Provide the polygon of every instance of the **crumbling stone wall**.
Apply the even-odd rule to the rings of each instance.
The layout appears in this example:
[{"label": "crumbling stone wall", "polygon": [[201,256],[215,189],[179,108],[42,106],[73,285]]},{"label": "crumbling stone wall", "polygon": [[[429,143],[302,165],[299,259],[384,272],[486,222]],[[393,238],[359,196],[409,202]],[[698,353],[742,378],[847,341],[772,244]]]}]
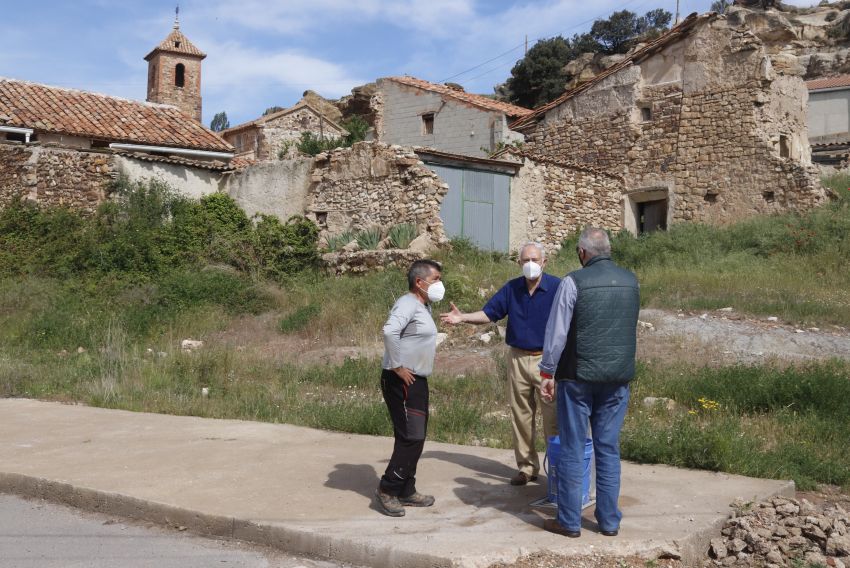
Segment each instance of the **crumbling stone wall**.
[{"label": "crumbling stone wall", "polygon": [[109,152],[85,151],[29,145],[0,143],[0,207],[16,200],[25,199],[42,205],[55,206],[61,205],[81,210],[92,214],[100,203],[105,199],[109,185],[114,177]]},{"label": "crumbling stone wall", "polygon": [[448,190],[448,185],[442,182],[437,175],[427,168],[411,150],[374,142],[361,142],[349,147],[317,155],[307,202],[307,217],[315,221],[322,230],[322,236],[335,235],[347,230],[358,231],[379,227],[385,233],[391,226],[402,223],[410,223],[416,226],[420,234],[427,234],[435,245],[447,242],[439,212],[441,203]]},{"label": "crumbling stone wall", "polygon": [[277,159],[279,153],[287,143],[293,143],[300,140],[302,132],[309,132],[316,136],[321,136],[325,138],[339,138],[345,135],[345,131],[335,126],[326,119],[306,108],[301,108],[295,111],[265,123],[260,132],[260,145],[258,153],[258,160],[270,160]]},{"label": "crumbling stone wall", "polygon": [[558,249],[562,241],[587,225],[619,230],[622,224],[620,205],[622,197],[623,181],[621,177],[609,173],[543,157],[523,156],[523,166],[512,182],[511,209],[512,218],[511,235],[516,235],[511,242],[512,251],[528,240],[540,242],[550,250]]},{"label": "crumbling stone wall", "polygon": [[622,176],[626,198],[605,200],[613,209],[606,217],[613,220],[619,212],[624,224],[631,197],[650,191],[665,194],[669,202],[667,222],[688,221],[724,223],[757,214],[806,209],[823,202],[825,194],[810,163],[805,122],[805,86],[798,77],[777,75],[759,39],[745,31],[730,28],[723,18],[698,24],[690,35],[649,58],[626,67],[549,111],[540,123],[526,132],[526,150],[535,156],[568,161]]}]

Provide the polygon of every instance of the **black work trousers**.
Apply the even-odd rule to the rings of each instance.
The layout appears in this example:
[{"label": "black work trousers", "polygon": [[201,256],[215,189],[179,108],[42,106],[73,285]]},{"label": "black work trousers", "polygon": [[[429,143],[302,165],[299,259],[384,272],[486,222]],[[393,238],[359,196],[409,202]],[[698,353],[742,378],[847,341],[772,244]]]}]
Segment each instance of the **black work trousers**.
[{"label": "black work trousers", "polygon": [[395,372],[390,370],[382,370],[381,385],[383,396],[388,408],[393,425],[395,442],[392,456],[380,483],[380,488],[384,493],[400,497],[408,497],[416,492],[415,477],[418,462],[422,453],[427,430],[429,395],[427,378],[415,375],[416,380],[408,387]]}]

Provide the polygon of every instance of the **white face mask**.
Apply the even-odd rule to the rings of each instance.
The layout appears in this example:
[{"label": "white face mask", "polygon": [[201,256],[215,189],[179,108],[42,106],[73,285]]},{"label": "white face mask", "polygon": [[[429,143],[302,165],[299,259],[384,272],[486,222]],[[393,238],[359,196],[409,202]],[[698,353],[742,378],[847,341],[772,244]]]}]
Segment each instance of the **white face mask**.
[{"label": "white face mask", "polygon": [[530,261],[525,263],[522,267],[522,272],[525,277],[530,280],[535,280],[541,276],[542,272],[542,266],[536,263],[537,262]]},{"label": "white face mask", "polygon": [[431,283],[426,291],[429,302],[437,302],[441,301],[444,297],[445,293],[445,288],[441,280],[436,282]]}]

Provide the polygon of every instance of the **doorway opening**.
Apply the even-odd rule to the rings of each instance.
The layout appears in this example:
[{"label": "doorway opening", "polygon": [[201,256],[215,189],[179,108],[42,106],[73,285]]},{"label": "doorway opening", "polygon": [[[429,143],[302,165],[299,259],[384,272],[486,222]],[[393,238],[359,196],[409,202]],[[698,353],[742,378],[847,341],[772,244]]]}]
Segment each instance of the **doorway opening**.
[{"label": "doorway opening", "polygon": [[654,189],[641,190],[628,194],[624,198],[624,215],[623,224],[625,228],[637,236],[660,230],[666,230],[668,226],[670,203],[669,194],[667,188],[652,188]]}]

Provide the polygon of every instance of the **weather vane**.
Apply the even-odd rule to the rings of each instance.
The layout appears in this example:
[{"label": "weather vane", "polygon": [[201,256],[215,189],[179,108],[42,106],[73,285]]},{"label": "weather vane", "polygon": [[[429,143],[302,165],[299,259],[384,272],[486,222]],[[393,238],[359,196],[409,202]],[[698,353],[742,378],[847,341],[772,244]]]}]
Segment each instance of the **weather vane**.
[{"label": "weather vane", "polygon": [[174,28],[177,29],[179,28],[179,4],[178,4],[175,9],[175,17]]}]

